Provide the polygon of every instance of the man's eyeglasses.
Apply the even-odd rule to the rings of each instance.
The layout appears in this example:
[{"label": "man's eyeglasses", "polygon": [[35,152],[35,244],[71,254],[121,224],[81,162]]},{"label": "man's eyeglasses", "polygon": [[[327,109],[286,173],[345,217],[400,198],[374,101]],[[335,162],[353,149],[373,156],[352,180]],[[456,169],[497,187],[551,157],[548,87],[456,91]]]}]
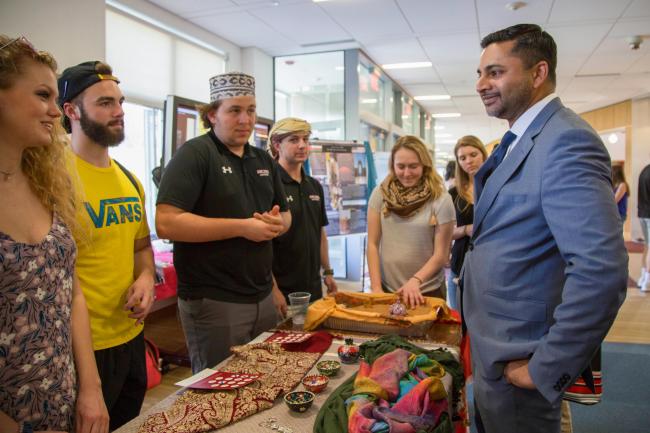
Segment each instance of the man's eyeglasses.
[{"label": "man's eyeglasses", "polygon": [[20,42],[24,44],[29,48],[35,53],[37,53],[37,51],[33,45],[28,39],[23,36],[19,36],[19,37],[13,39],[1,46],[0,45],[0,50],[2,50],[7,47],[17,42]]}]

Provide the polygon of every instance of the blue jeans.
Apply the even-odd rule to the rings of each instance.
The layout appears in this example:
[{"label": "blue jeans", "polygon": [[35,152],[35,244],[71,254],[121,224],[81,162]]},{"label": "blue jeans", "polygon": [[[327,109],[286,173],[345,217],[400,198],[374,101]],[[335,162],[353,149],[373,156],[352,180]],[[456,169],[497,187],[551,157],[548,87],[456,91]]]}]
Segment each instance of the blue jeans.
[{"label": "blue jeans", "polygon": [[449,275],[447,281],[447,303],[449,307],[455,310],[459,310],[458,287],[454,280],[459,277],[454,272],[450,270]]},{"label": "blue jeans", "polygon": [[649,231],[650,225],[650,218],[639,218],[640,224],[641,226],[644,239],[646,245],[650,245],[650,233],[649,235],[650,229]]}]

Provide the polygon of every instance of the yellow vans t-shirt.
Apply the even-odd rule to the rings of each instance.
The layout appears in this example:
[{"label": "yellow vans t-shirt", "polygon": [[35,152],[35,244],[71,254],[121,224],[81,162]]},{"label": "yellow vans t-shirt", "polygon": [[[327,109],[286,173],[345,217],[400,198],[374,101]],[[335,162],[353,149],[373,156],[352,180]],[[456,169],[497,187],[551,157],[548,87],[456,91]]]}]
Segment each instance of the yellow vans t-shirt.
[{"label": "yellow vans t-shirt", "polygon": [[[123,309],[129,288],[134,280],[134,240],[149,237],[149,232],[143,200],[133,184],[118,165],[112,161],[109,168],[100,168],[88,163],[75,155],[75,164],[79,177],[82,203],[77,211],[77,220],[79,224],[79,232],[76,237],[78,248],[76,269],[89,310],[94,350],[106,349],[128,342],[142,331],[142,325],[135,326],[135,320],[127,317],[131,312]],[[142,186],[138,181],[139,190],[143,191]]]}]

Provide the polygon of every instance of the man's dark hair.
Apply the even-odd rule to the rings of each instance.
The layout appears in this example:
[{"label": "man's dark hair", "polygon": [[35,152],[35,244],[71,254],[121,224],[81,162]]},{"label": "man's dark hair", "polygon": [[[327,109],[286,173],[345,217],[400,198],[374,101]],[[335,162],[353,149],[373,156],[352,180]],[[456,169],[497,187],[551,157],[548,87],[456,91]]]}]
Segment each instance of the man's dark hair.
[{"label": "man's dark hair", "polygon": [[554,85],[556,82],[557,52],[557,47],[551,35],[544,31],[540,26],[533,24],[519,24],[494,32],[484,37],[481,42],[481,47],[485,48],[491,44],[500,42],[515,41],[515,44],[511,52],[519,57],[527,68],[530,68],[540,61],[546,61],[549,66],[548,80]]}]

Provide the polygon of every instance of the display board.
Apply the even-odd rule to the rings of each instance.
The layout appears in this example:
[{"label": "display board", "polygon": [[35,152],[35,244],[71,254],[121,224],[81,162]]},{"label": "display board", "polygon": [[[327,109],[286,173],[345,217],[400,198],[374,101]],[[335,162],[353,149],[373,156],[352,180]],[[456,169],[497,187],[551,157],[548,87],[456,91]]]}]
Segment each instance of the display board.
[{"label": "display board", "polygon": [[326,208],[329,224],[326,228],[327,235],[332,236],[366,232],[366,220],[368,193],[368,162],[365,148],[363,143],[340,141],[327,141],[315,140],[311,142],[309,162],[310,175],[319,181],[323,187]]}]

